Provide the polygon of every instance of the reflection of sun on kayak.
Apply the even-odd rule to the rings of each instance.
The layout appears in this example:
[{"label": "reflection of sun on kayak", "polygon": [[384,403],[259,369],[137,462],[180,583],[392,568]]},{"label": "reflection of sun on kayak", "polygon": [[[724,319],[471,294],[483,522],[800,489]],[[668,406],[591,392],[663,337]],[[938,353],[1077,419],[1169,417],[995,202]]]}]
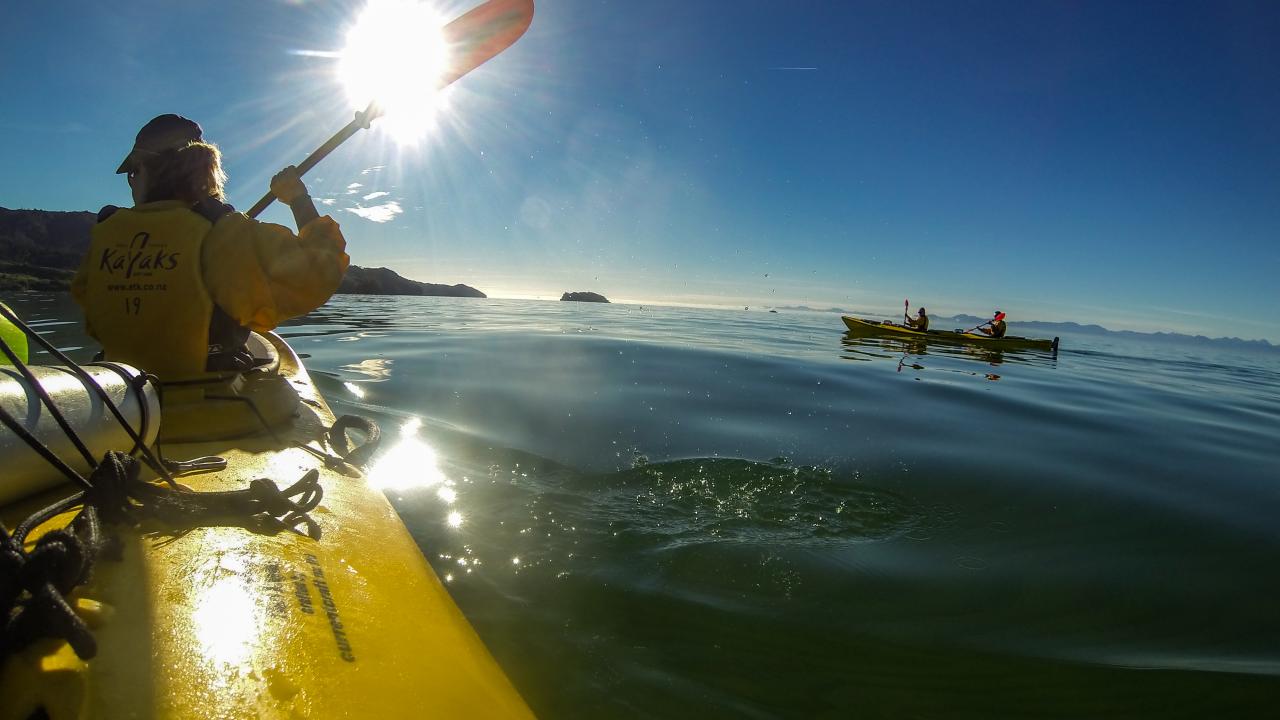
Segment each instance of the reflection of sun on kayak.
[{"label": "reflection of sun on kayak", "polygon": [[850,316],[842,316],[843,321],[851,334],[861,336],[909,338],[931,341],[972,344],[1001,349],[1035,349],[1057,351],[1059,342],[1056,337],[1051,340],[1009,336],[997,338],[975,333],[940,330],[921,331],[898,324],[858,318]]},{"label": "reflection of sun on kayak", "polygon": [[[378,434],[372,422],[350,416],[335,418],[290,347],[268,331],[321,305],[336,289],[349,260],[336,221],[320,217],[300,177],[347,138],[385,113],[390,122],[422,93],[445,87],[517,41],[532,20],[533,0],[488,0],[446,25],[419,12],[366,11],[342,60],[353,67],[375,54],[377,63],[354,75],[381,83],[354,120],[304,160],[273,177],[270,193],[246,216],[226,204],[221,154],[196,122],[170,113],[144,125],[116,173],[126,175],[134,206],[103,209],[91,234],[88,254],[70,288],[106,361],[79,367],[5,310],[0,328],[0,631],[0,720],[118,717],[187,718],[530,717],[530,711],[460,612],[380,488],[429,488],[444,481],[429,450],[385,453],[364,473]],[[276,198],[290,207],[299,232],[253,218]],[[62,365],[27,366],[29,339]],[[351,450],[346,429],[364,430],[365,445]],[[390,86],[410,92],[386,93],[387,67],[403,71]]]},{"label": "reflection of sun on kayak", "polygon": [[[120,394],[134,391],[147,403],[150,393],[114,380],[107,389],[143,431],[158,421],[165,460],[185,462],[171,468],[180,488],[143,480],[155,473],[119,483],[128,492],[122,506],[104,499],[103,472],[123,454],[103,460],[91,475],[75,450],[57,453],[91,481],[97,515],[85,520],[86,496],[60,503],[77,488],[26,478],[50,489],[24,497],[12,472],[0,477],[0,546],[12,535],[23,551],[12,556],[36,573],[60,547],[102,548],[89,568],[78,572],[62,560],[52,578],[51,602],[20,573],[18,624],[45,637],[34,641],[0,626],[0,718],[181,717],[529,717],[530,711],[464,617],[379,488],[383,485],[433,482],[429,457],[406,463],[376,463],[367,475],[356,467],[333,415],[290,346],[272,334],[250,343],[264,363],[208,390],[190,408],[168,393],[160,410],[121,403]],[[30,367],[89,445],[103,440],[95,422],[102,405],[67,367]],[[0,369],[0,410],[51,448],[62,436],[17,370]],[[5,441],[0,462],[33,475],[42,465],[25,443]],[[92,374],[113,376],[109,368],[130,368],[105,362],[84,367]],[[111,507],[124,508],[125,516],[108,519]]]}]

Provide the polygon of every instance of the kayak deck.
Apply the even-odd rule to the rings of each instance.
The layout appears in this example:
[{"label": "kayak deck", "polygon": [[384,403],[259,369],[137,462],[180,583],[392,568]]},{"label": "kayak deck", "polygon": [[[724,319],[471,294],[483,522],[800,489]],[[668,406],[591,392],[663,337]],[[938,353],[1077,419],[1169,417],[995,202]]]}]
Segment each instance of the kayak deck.
[{"label": "kayak deck", "polygon": [[[166,457],[181,460],[215,454],[229,461],[225,470],[177,478],[179,483],[200,492],[243,489],[254,478],[270,478],[283,489],[310,471],[319,471],[324,500],[309,514],[321,530],[318,540],[288,531],[269,534],[233,524],[177,530],[161,527],[114,527],[123,548],[121,559],[98,558],[92,578],[70,596],[92,628],[98,647],[97,657],[83,661],[62,641],[44,640],[9,658],[0,669],[0,719],[115,717],[192,718],[351,718],[418,715],[437,717],[532,717],[531,712],[451,598],[385,496],[352,466],[324,461],[299,444],[332,456],[323,438],[335,419],[290,347],[272,335],[283,375],[299,394],[298,414],[277,440],[263,434],[248,439],[164,444]],[[30,512],[72,492],[65,487],[0,509],[0,518],[11,528]],[[72,519],[66,512],[34,530],[26,545]]]},{"label": "kayak deck", "polygon": [[891,337],[929,341],[972,344],[999,349],[1035,349],[1056,352],[1060,341],[1056,337],[1051,340],[1009,336],[998,338],[976,333],[935,330],[924,332],[899,324],[859,318],[845,315],[841,318],[851,334],[862,336]]}]

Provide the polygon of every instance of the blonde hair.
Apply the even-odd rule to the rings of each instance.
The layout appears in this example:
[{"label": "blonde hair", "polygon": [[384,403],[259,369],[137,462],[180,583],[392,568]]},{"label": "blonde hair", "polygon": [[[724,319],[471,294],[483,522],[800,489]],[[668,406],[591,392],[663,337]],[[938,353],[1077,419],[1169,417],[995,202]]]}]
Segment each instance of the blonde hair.
[{"label": "blonde hair", "polygon": [[145,202],[165,200],[180,200],[193,204],[210,197],[225,202],[224,187],[227,177],[221,166],[221,154],[216,145],[197,141],[176,149],[166,150],[147,158],[141,165],[146,168],[148,181]]}]

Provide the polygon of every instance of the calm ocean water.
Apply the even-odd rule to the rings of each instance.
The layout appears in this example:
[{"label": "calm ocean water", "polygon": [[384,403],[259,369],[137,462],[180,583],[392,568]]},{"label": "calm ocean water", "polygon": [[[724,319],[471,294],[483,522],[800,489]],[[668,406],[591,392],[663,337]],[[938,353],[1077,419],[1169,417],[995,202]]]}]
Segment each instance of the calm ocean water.
[{"label": "calm ocean water", "polygon": [[[373,477],[382,484],[457,601],[535,711],[545,718],[1277,717],[1280,677],[1280,353],[1240,353],[1064,335],[1060,354],[999,352],[848,338],[836,313],[711,310],[527,301],[342,296],[282,329],[336,410],[378,419],[386,436]],[[74,307],[65,296],[25,295],[8,301],[63,347],[84,347]]]}]

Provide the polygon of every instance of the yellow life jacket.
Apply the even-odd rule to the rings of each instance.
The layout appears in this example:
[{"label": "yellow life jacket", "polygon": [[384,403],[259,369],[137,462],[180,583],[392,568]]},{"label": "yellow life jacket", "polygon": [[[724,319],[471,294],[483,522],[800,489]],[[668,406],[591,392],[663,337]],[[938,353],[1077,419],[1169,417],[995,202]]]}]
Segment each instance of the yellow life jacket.
[{"label": "yellow life jacket", "polygon": [[216,309],[203,281],[201,253],[203,241],[213,224],[212,220],[180,201],[160,201],[125,209],[105,210],[92,230],[88,257],[85,264],[87,283],[84,304],[87,330],[103,344],[105,359],[130,364],[157,375],[166,382],[194,378],[205,374],[209,354],[210,326]]}]

